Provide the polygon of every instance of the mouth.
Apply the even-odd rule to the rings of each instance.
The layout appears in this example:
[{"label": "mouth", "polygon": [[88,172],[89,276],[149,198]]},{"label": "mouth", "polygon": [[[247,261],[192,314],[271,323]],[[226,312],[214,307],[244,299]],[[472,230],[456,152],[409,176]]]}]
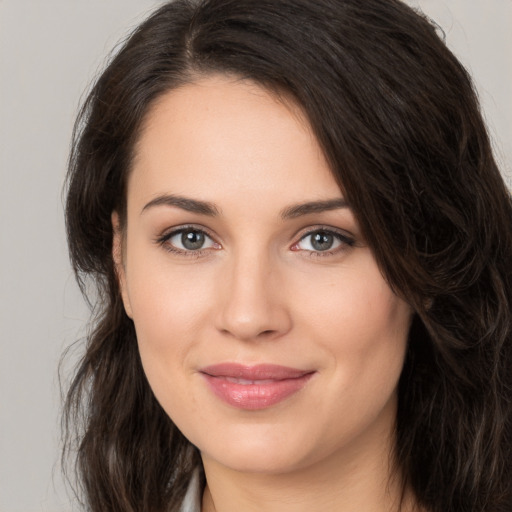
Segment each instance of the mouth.
[{"label": "mouth", "polygon": [[270,364],[264,364],[253,366],[248,366],[235,363],[223,363],[202,368],[200,373],[206,381],[211,391],[224,402],[236,408],[248,410],[258,410],[267,408],[279,403],[299,392],[306,384],[316,371],[305,370]]}]

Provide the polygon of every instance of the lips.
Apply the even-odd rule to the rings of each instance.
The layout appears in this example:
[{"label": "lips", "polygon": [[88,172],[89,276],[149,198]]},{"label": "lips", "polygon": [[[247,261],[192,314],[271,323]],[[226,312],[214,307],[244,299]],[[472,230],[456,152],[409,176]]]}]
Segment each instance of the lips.
[{"label": "lips", "polygon": [[239,409],[253,410],[264,409],[281,402],[298,392],[305,386],[314,373],[313,371],[268,364],[249,366],[233,363],[223,363],[202,368],[200,372],[211,390],[216,396],[228,404]]}]

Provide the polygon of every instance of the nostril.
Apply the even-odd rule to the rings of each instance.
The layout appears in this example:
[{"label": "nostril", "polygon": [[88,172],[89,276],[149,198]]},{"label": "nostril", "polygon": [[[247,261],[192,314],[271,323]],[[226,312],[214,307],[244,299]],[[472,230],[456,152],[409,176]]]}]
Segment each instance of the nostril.
[{"label": "nostril", "polygon": [[254,340],[259,339],[264,339],[271,338],[277,334],[280,331],[273,329],[262,330],[261,332],[257,332],[257,330],[253,330],[249,333],[250,332],[245,332],[238,328],[239,329],[220,329],[220,332],[225,335],[235,336],[240,339],[245,339],[249,340],[250,339]]}]

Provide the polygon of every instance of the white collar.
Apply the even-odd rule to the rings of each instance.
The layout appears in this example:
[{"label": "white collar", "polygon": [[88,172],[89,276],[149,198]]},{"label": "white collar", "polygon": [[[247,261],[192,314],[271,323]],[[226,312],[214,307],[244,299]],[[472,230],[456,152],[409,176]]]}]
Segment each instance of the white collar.
[{"label": "white collar", "polygon": [[195,470],[189,484],[185,497],[180,508],[180,512],[201,512],[201,492],[199,478],[199,471]]}]

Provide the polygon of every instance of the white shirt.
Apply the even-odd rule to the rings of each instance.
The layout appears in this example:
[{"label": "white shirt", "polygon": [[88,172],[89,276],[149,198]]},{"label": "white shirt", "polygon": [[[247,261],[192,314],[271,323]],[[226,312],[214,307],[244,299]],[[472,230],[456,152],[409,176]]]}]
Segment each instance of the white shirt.
[{"label": "white shirt", "polygon": [[180,508],[180,512],[201,512],[201,491],[199,483],[199,472],[195,471],[190,482],[187,492]]}]

